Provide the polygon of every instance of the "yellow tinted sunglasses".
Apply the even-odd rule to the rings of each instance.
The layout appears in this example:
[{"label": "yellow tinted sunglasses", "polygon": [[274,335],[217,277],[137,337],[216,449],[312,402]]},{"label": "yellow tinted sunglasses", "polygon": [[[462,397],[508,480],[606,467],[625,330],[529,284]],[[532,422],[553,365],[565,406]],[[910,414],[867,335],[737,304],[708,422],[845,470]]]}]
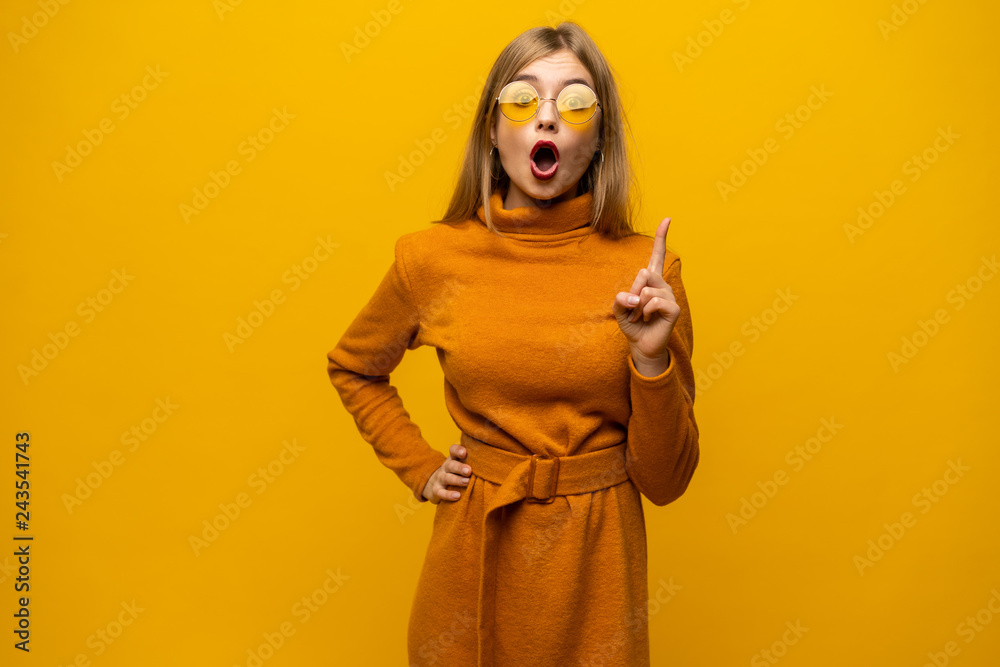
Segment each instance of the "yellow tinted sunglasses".
[{"label": "yellow tinted sunglasses", "polygon": [[601,106],[594,91],[584,84],[574,83],[567,86],[560,92],[557,98],[540,98],[536,90],[530,83],[523,81],[514,81],[504,87],[497,98],[498,106],[502,114],[511,121],[520,122],[528,120],[536,114],[541,101],[548,99],[554,99],[559,114],[567,123],[580,124],[587,122],[595,115],[597,107]]}]

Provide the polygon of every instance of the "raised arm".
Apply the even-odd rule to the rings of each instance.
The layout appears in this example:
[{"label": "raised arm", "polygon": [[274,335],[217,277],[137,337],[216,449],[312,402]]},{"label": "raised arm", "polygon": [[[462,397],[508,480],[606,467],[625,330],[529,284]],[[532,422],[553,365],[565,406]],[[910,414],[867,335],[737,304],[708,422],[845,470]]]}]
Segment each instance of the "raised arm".
[{"label": "raised arm", "polygon": [[657,229],[647,267],[639,269],[630,291],[616,294],[612,310],[629,344],[631,414],[627,430],[626,470],[639,491],[656,505],[666,505],[681,496],[687,487],[699,460],[698,429],[693,410],[695,387],[691,358],[693,350],[693,335],[691,315],[681,276],[681,259],[673,254],[664,272],[667,257],[665,239],[672,218],[664,218]]},{"label": "raised arm", "polygon": [[637,370],[632,355],[628,357],[632,411],[628,427],[626,470],[639,491],[656,505],[661,506],[674,501],[685,492],[699,461],[699,432],[694,413],[695,383],[691,360],[693,349],[693,331],[690,310],[681,277],[681,261],[677,257],[662,276],[671,288],[680,312],[667,341],[669,364],[661,374],[651,377],[642,374]]}]

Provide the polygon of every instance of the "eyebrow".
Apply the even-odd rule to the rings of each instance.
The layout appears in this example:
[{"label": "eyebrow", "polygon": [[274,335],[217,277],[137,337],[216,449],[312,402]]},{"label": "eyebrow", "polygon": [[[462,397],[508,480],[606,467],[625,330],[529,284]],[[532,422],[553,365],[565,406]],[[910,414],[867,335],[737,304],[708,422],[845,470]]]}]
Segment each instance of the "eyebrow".
[{"label": "eyebrow", "polygon": [[[536,83],[540,81],[535,75],[528,73],[521,73],[514,77],[514,80],[524,80]],[[561,85],[565,86],[574,83],[579,83],[591,87],[591,84],[587,80],[580,78],[571,78],[563,81]]]}]

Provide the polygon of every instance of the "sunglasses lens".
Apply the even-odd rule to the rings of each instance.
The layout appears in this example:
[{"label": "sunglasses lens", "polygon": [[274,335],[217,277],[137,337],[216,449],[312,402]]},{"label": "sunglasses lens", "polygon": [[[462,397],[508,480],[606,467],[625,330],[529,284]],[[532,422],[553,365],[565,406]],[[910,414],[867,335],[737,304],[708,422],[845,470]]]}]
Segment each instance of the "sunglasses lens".
[{"label": "sunglasses lens", "polygon": [[505,87],[501,92],[498,103],[501,112],[508,118],[515,121],[525,121],[533,115],[538,105],[538,98],[533,88],[523,82],[513,82]]},{"label": "sunglasses lens", "polygon": [[572,84],[563,89],[558,98],[557,104],[560,115],[568,122],[577,124],[585,122],[594,116],[597,106],[596,94],[588,87],[580,84]]}]

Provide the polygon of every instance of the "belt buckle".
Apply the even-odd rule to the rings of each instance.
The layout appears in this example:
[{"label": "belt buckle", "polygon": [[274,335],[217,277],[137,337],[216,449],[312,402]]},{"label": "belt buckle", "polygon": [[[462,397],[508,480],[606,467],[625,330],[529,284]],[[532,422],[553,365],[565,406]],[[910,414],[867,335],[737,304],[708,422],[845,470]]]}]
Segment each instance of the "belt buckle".
[{"label": "belt buckle", "polygon": [[[559,457],[550,457],[546,455],[533,454],[530,461],[528,483],[528,496],[524,499],[528,502],[542,504],[552,503],[556,496],[556,492],[559,469]],[[551,488],[548,495],[544,497],[534,496],[534,485],[533,485],[536,467],[536,463],[538,459],[550,459],[554,461],[553,468]]]}]

